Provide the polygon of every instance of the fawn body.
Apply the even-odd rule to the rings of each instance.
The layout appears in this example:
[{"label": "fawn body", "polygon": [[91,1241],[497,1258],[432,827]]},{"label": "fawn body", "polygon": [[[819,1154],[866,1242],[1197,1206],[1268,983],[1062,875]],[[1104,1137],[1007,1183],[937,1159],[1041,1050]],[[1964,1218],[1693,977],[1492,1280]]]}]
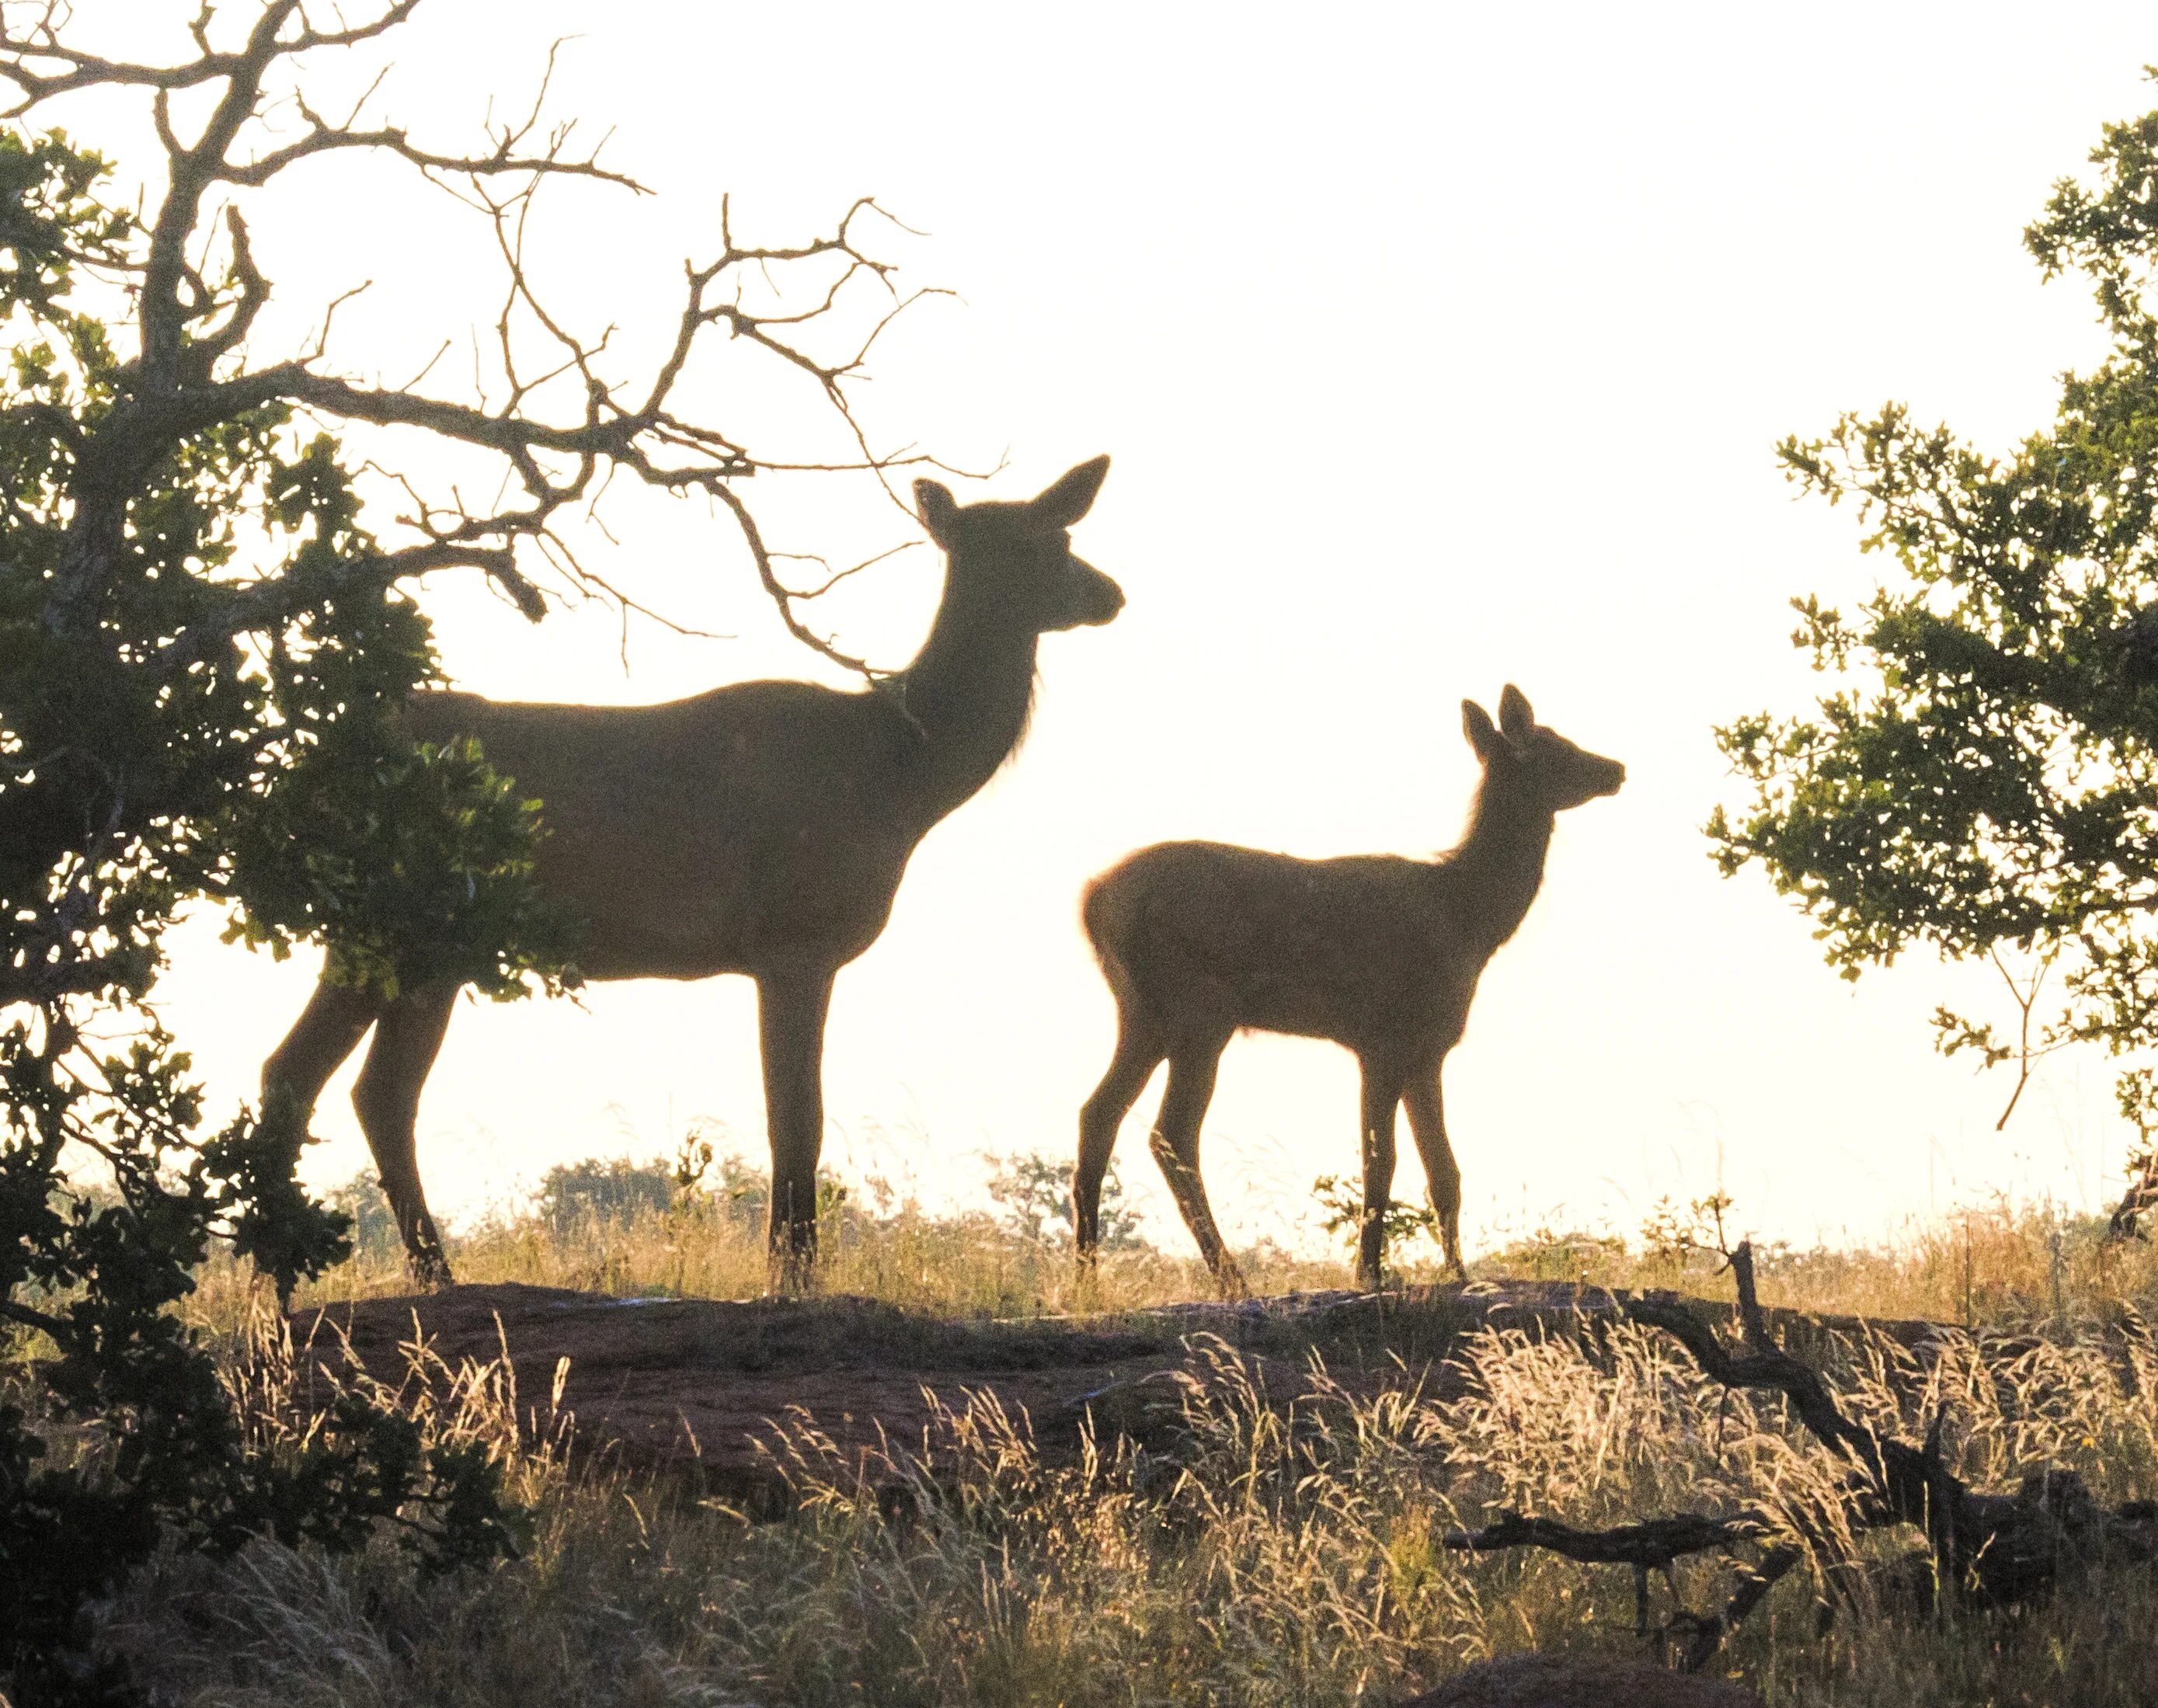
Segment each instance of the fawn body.
[{"label": "fawn body", "polygon": [[1458,1242],[1459,1175],[1444,1128],[1439,1075],[1446,1055],[1461,1037],[1482,968],[1516,929],[1540,888],[1556,813],[1618,789],[1624,769],[1536,724],[1527,700],[1509,684],[1497,726],[1474,702],[1463,702],[1464,733],[1484,767],[1465,837],[1457,847],[1430,861],[1373,855],[1314,860],[1205,842],[1164,843],[1138,850],[1087,886],[1082,921],[1118,1004],[1118,1033],[1113,1063],[1082,1110],[1074,1184],[1075,1231],[1082,1263],[1096,1246],[1100,1187],[1121,1122],[1159,1064],[1169,1062],[1168,1084],[1150,1144],[1180,1209],[1224,1292],[1240,1295],[1244,1283],[1214,1224],[1199,1169],[1199,1137],[1222,1050],[1237,1029],[1257,1029],[1334,1040],[1355,1053],[1361,1068],[1363,1212],[1357,1268],[1363,1284],[1377,1285],[1395,1161],[1395,1110],[1404,1107],[1425,1168],[1448,1265],[1464,1276]]},{"label": "fawn body", "polygon": [[[771,1237],[777,1284],[804,1284],[815,1260],[815,1172],[822,1135],[821,1052],[834,976],[880,936],[911,852],[932,827],[979,789],[1020,742],[1030,710],[1040,634],[1110,621],[1124,602],[1116,582],[1072,555],[1066,530],[1087,513],[1108,468],[1106,457],[1073,469],[1032,501],[960,506],[933,480],[914,487],[922,525],[948,559],[942,595],[932,630],[910,667],[875,689],[844,693],[798,681],[743,682],[664,704],[621,707],[501,703],[452,692],[415,696],[405,713],[414,735],[431,741],[475,735],[492,764],[542,803],[535,883],[583,920],[578,969],[586,978],[699,978],[731,972],[756,979],[772,1174]],[[416,1275],[432,1285],[451,1279],[416,1164],[414,1127],[421,1089],[442,1041],[457,990],[423,987],[390,999],[325,980],[262,1071],[266,1108],[280,1094],[303,1117],[337,1067],[373,1028],[374,1033],[353,1099]]]}]

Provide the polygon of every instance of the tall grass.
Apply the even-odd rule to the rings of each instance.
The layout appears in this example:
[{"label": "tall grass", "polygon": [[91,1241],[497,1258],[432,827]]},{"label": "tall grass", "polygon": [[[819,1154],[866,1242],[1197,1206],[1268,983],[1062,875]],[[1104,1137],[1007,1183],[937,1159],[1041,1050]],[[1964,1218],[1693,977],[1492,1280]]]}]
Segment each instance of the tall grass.
[{"label": "tall grass", "polygon": [[[1742,1631],[1722,1664],[1778,1704],[1869,1708],[1915,1703],[2140,1708],[2158,1693],[2158,1582],[2132,1574],[2028,1615],[1913,1617],[1862,1591],[1835,1554],[1835,1466],[1773,1401],[1706,1385],[1676,1348],[1647,1330],[1618,1329],[1597,1347],[1487,1333],[1466,1349],[1466,1392],[1359,1395],[1312,1368],[1307,1396],[1288,1411],[1273,1406],[1235,1350],[1198,1339],[1182,1369],[1181,1435],[1151,1450],[1097,1442],[1058,1458],[991,1399],[951,1396],[924,1442],[894,1443],[865,1468],[798,1416],[783,1426],[773,1460],[798,1496],[789,1516],[761,1524],[688,1490],[565,1463],[517,1442],[500,1379],[473,1369],[425,1423],[490,1443],[537,1513],[524,1557],[491,1571],[423,1580],[388,1537],[357,1560],[257,1545],[233,1563],[165,1561],[105,1611],[103,1638],[168,1700],[239,1705],[494,1704],[1056,1705],[1384,1703],[1480,1656],[1523,1649],[1631,1649],[1632,1575],[1531,1554],[1467,1556],[1442,1545],[1446,1530],[1517,1506],[1587,1525],[1679,1509],[1765,1508],[1815,1551]],[[2037,1452],[2073,1463],[2109,1500],[2158,1494],[2149,1340],[2068,1334],[1982,1373],[1975,1349],[1954,1345],[1928,1370],[1887,1343],[1855,1343],[1838,1376],[1858,1408],[1909,1429],[1945,1398],[1959,1412],[1965,1473],[2004,1477]],[[1696,1611],[1720,1606],[1728,1576],[1705,1563],[1679,1573],[1676,1589]],[[260,1417],[276,1418],[274,1357],[250,1391]],[[1846,1586],[1824,1635],[1821,1594],[1835,1571]]]},{"label": "tall grass", "polygon": [[[1051,1454],[989,1397],[947,1394],[927,1441],[893,1442],[868,1464],[836,1449],[807,1415],[782,1420],[773,1462],[797,1497],[787,1516],[761,1523],[694,1492],[519,1437],[507,1362],[417,1370],[401,1394],[428,1434],[484,1444],[534,1515],[520,1559],[430,1580],[387,1534],[354,1559],[259,1544],[225,1564],[166,1558],[102,1611],[101,1638],[166,1700],[206,1705],[493,1704],[911,1705],[1385,1704],[1475,1659],[1527,1648],[1637,1651],[1633,1576],[1528,1552],[1479,1557],[1447,1550],[1445,1533],[1514,1509],[1594,1525],[1678,1510],[1762,1509],[1809,1553],[1717,1662],[1779,1705],[2143,1708],[2158,1699],[2158,1577],[2130,1572],[2019,1615],[1917,1614],[1896,1595],[1884,1539],[1847,1537],[1834,1491],[1840,1473],[1776,1401],[1706,1385],[1677,1347],[1647,1331],[1618,1329],[1588,1352],[1570,1341],[1485,1334],[1463,1351],[1466,1388],[1345,1389],[1314,1365],[1303,1401],[1283,1411],[1229,1347],[1190,1344],[1176,1440]],[[1913,1229],[1892,1247],[1762,1253],[1762,1293],[1772,1305],[2018,1329],[2013,1344],[1950,1335],[1919,1358],[1886,1337],[1847,1336],[1832,1374],[1851,1410],[1909,1437],[1945,1409],[1964,1476],[2000,1488],[2041,1460],[2078,1470],[2104,1500],[2158,1498],[2158,1361],[2141,1319],[2158,1317],[2158,1262],[2146,1246],[2104,1248],[2096,1223],[2004,1204]],[[1206,1294],[1196,1263],[1143,1246],[1111,1253],[1086,1289],[1053,1226],[836,1201],[825,1228],[826,1284],[930,1313],[1004,1316],[1161,1304]],[[463,1279],[738,1298],[762,1289],[766,1266],[756,1207],[722,1195],[625,1193],[619,1210],[505,1217],[469,1231],[453,1251]],[[1546,1231],[1484,1257],[1477,1273],[1720,1292],[1711,1258],[1685,1246]],[[292,1428],[290,1356],[247,1275],[218,1264],[190,1308],[226,1332],[234,1391],[261,1431]],[[1719,1607],[1733,1587],[1727,1566],[1697,1561],[1653,1587],[1655,1617]],[[318,1298],[405,1291],[402,1266],[379,1239],[315,1288]],[[1247,1268],[1265,1290],[1347,1285],[1344,1263],[1262,1250]]]}]

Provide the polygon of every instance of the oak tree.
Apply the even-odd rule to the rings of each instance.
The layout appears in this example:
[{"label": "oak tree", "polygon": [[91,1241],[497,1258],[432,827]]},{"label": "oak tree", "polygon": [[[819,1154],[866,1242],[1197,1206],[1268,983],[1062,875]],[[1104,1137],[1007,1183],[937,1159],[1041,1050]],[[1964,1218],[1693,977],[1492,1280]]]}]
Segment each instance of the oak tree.
[{"label": "oak tree", "polygon": [[[202,1339],[175,1314],[214,1239],[228,1239],[286,1292],[346,1251],[348,1224],[297,1184],[298,1124],[272,1110],[214,1114],[151,1005],[168,930],[190,904],[225,908],[234,935],[276,952],[321,944],[335,977],[380,985],[450,978],[505,998],[574,980],[575,934],[529,889],[536,813],[472,746],[418,747],[400,735],[395,709],[437,668],[412,581],[430,571],[484,576],[534,622],[558,595],[631,596],[581,559],[560,521],[615,483],[708,497],[798,637],[839,658],[803,621],[741,488],[749,476],[803,466],[677,401],[710,350],[762,361],[832,419],[854,450],[808,471],[889,468],[855,422],[848,392],[869,343],[906,301],[865,240],[884,216],[864,200],[823,236],[779,247],[738,242],[724,210],[644,372],[551,310],[526,258],[535,196],[568,178],[632,194],[638,187],[534,106],[462,147],[377,116],[378,92],[336,117],[311,92],[324,64],[381,52],[420,0],[386,0],[360,18],[289,0],[199,9],[172,58],[122,59],[85,44],[65,5],[0,4],[0,301],[9,356],[0,374],[0,1335],[14,1340],[9,1379],[34,1405],[0,1404],[0,1661],[25,1699],[103,1688],[64,1655],[80,1607],[163,1538],[218,1550],[262,1533],[348,1546],[391,1517],[431,1561],[455,1565],[507,1545],[514,1527],[483,1459],[422,1447],[405,1420],[351,1400],[305,1445],[266,1446],[241,1427]],[[473,383],[370,384],[329,335],[333,302],[306,348],[263,350],[258,330],[271,292],[250,224],[267,188],[354,154],[467,202],[499,258],[499,312]],[[71,97],[139,101],[163,149],[139,204],[121,189],[113,163],[57,124]],[[492,464],[485,488],[431,479],[443,450]],[[90,1430],[63,1453],[47,1423]]]},{"label": "oak tree", "polygon": [[1997,967],[2011,997],[2003,1021],[1941,1010],[1933,1018],[1939,1047],[2019,1067],[2018,1092],[2036,1058],[2074,1044],[2094,1043],[2123,1060],[2119,1105],[2145,1137],[2119,1226],[2130,1224],[2146,1192],[2158,1083],[2140,1062],[2158,1043],[2158,112],[2104,128],[2089,180],[2062,179],[2023,240],[2047,277],[2078,274],[2091,286],[2111,349],[2091,372],[2064,374],[2054,418],[2003,452],[1988,452],[1896,405],[1844,415],[1821,437],[1786,439],[1778,455],[1803,491],[1854,508],[1885,570],[1875,593],[1851,611],[1799,598],[1794,642],[1836,684],[1805,715],[1742,716],[1717,735],[1750,797],[1706,827],[1725,875],[1758,864],[1812,919],[1829,962],[1848,978],[1917,947]]}]

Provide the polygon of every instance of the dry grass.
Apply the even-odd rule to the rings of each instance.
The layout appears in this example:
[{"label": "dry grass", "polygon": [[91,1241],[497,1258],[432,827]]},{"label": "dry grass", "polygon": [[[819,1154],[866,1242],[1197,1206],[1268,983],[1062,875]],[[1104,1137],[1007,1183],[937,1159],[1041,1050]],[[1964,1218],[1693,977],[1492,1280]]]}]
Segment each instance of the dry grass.
[{"label": "dry grass", "polygon": [[[2103,1219],[2003,1202],[1907,1226],[1893,1245],[1858,1249],[1755,1247],[1763,1303],[1816,1313],[1914,1318],[2001,1329],[2114,1317],[2124,1300],[2158,1318],[2158,1244],[2107,1242]],[[933,1315],[1003,1318],[1140,1308],[1211,1296],[1211,1280],[1178,1230],[1169,1250],[1144,1246],[1104,1253],[1094,1282],[1081,1287],[1065,1242],[1022,1236],[988,1213],[935,1215],[902,1200],[872,1214],[851,1210],[826,1220],[822,1282],[828,1292],[860,1294]],[[488,1220],[449,1243],[460,1281],[528,1282],[628,1296],[751,1298],[764,1291],[767,1267],[761,1224],[715,1199],[671,1211],[646,1210],[617,1219],[584,1217],[553,1229],[535,1214]],[[1714,1291],[1720,1260],[1711,1252],[1646,1246],[1642,1240],[1546,1229],[1498,1246],[1470,1264],[1474,1277],[1572,1280],[1610,1287]],[[1351,1287],[1348,1256],[1309,1256],[1263,1244],[1238,1254],[1255,1293]],[[395,1248],[379,1242],[301,1293],[302,1304],[405,1293],[411,1286]],[[206,1269],[193,1308],[200,1321],[228,1327],[245,1314],[252,1272],[222,1261]],[[1446,1279],[1428,1240],[1414,1240],[1398,1251],[1400,1278],[1414,1285]]]},{"label": "dry grass", "polygon": [[[1082,1288],[1066,1244],[1019,1236],[985,1213],[937,1216],[903,1204],[880,1215],[849,1215],[829,1220],[823,1236],[820,1283],[825,1291],[875,1298],[932,1315],[1003,1318],[1061,1313],[1076,1309],[1122,1310],[1210,1296],[1211,1281],[1197,1259],[1144,1246],[1104,1253],[1093,1282]],[[488,1222],[448,1244],[459,1281],[472,1282],[517,1282],[631,1296],[750,1298],[764,1293],[768,1272],[763,1227],[721,1205],[702,1204],[686,1211],[646,1212],[620,1220],[584,1217],[556,1231],[534,1216]],[[410,1292],[411,1286],[400,1254],[378,1246],[337,1268],[297,1297],[303,1304]],[[1272,1293],[1350,1285],[1346,1265],[1262,1247],[1249,1254],[1246,1268],[1256,1287]],[[202,1321],[222,1326],[239,1321],[253,1284],[252,1270],[221,1260],[206,1269],[193,1308]]]},{"label": "dry grass", "polygon": [[[389,1540],[354,1560],[259,1545],[226,1565],[168,1560],[106,1611],[104,1638],[169,1700],[207,1705],[494,1704],[911,1705],[1382,1704],[1434,1683],[1470,1659],[1531,1648],[1637,1653],[1632,1576],[1531,1554],[1466,1557],[1439,1545],[1444,1530],[1515,1506],[1588,1525],[1676,1510],[1763,1507],[1815,1540],[1839,1535],[1833,1467],[1775,1402],[1704,1386],[1680,1349],[1650,1332],[1621,1330],[1593,1360],[1572,1344],[1486,1335],[1467,1353],[1474,1378],[1465,1397],[1355,1396],[1314,1371],[1314,1399],[1288,1416],[1266,1406],[1235,1352],[1195,1342],[1185,1374],[1186,1444],[1164,1454],[1123,1447],[1061,1463],[1036,1452],[1025,1424],[979,1401],[942,1414],[933,1463],[895,1446],[866,1482],[801,1417],[781,1454],[800,1504],[769,1523],[600,1466],[580,1470],[517,1441],[503,1370],[466,1371],[425,1426],[490,1444],[537,1520],[526,1556],[491,1571],[426,1581]],[[2006,1207],[1920,1231],[1890,1251],[1771,1254],[1762,1278],[1770,1301],[1851,1313],[1975,1318],[2044,1330],[2006,1360],[1957,1342],[1924,1370],[1886,1339],[1851,1342],[1835,1374],[1854,1409],[1913,1435],[1940,1404],[1957,1419],[1964,1474],[1997,1487],[2039,1458],[2078,1468],[2106,1500],[2158,1498],[2158,1360],[2129,1306],[2158,1295],[2158,1268],[2145,1248],[2099,1254],[2093,1227]],[[2023,1616],[1918,1615],[1817,1557],[1782,1585],[1724,1657],[1723,1668],[1778,1705],[2143,1708],[2158,1698],[2158,1576],[2130,1574]],[[1012,1236],[984,1216],[938,1220],[906,1210],[841,1224],[828,1246],[831,1287],[958,1316],[1053,1312],[1077,1304],[1063,1249]],[[478,1230],[457,1251],[462,1274],[630,1293],[751,1293],[763,1280],[757,1230],[707,1208],[584,1224],[553,1238],[535,1221]],[[1487,1259],[1486,1271],[1719,1291],[1704,1261],[1551,1236]],[[1204,1295],[1194,1265],[1140,1250],[1110,1257],[1092,1303],[1124,1308]],[[1339,1267],[1260,1252],[1250,1270],[1269,1289],[1345,1284]],[[324,1297],[400,1290],[401,1270],[378,1256],[327,1278]],[[234,1338],[256,1416],[276,1416],[279,1362]],[[196,1308],[228,1327],[249,1317],[242,1277],[209,1273]],[[1732,1587],[1726,1568],[1702,1561],[1677,1574],[1686,1605],[1712,1609]],[[1821,1635],[1823,1593],[1833,1579],[1837,1616]],[[1851,1546],[1861,1563],[1886,1551],[1877,1539]]]},{"label": "dry grass", "polygon": [[[1620,1330],[1593,1360],[1573,1344],[1487,1334],[1467,1355],[1475,1379],[1464,1398],[1356,1397],[1314,1370],[1312,1398],[1288,1416],[1267,1406],[1233,1350],[1195,1342],[1185,1374],[1185,1442],[1153,1455],[1130,1447],[1045,1463],[1024,1425],[983,1401],[942,1414],[934,1460],[896,1447],[864,1478],[803,1418],[778,1455],[801,1500],[792,1516],[767,1524],[616,1474],[582,1473],[516,1447],[500,1376],[473,1370],[426,1426],[493,1444],[540,1520],[527,1557],[495,1570],[426,1582],[389,1542],[354,1561],[261,1545],[227,1566],[167,1561],[108,1609],[105,1636],[172,1700],[236,1705],[612,1703],[844,1705],[1381,1704],[1479,1657],[1526,1648],[1629,1649],[1631,1575],[1531,1555],[1467,1558],[1438,1545],[1447,1528],[1513,1505],[1592,1524],[1664,1509],[1760,1504],[1812,1535],[1835,1535],[1834,1465],[1784,1416],[1780,1404],[1705,1386],[1675,1348],[1649,1331]],[[2158,1692],[2158,1582],[2135,1576],[2023,1618],[1897,1617],[1857,1586],[1825,1638],[1817,1632],[1825,1562],[1789,1580],[1735,1645],[1725,1667],[1777,1703],[1872,1708],[1915,1702],[2124,1708]],[[1949,1394],[1964,1416],[1965,1471],[1997,1475],[2039,1450],[2076,1465],[2111,1499],[2158,1490],[2151,1347],[2067,1339],[1980,1377],[1968,1349],[1952,1353],[1928,1385],[1885,1345],[1854,1347],[1844,1379],[1861,1408],[1910,1424]],[[1680,1591],[1698,1608],[1729,1592],[1728,1576],[1706,1563],[1680,1572]]]},{"label": "dry grass", "polygon": [[[2158,1302],[2158,1246],[2145,1241],[2109,1242],[2104,1217],[2069,1215],[2047,1205],[2018,1205],[2004,1200],[1905,1226],[1892,1243],[1874,1247],[1803,1249],[1755,1243],[1763,1303],[1815,1313],[1922,1319],[1998,1329],[2110,1315],[2120,1301]],[[1474,1267],[1478,1272],[1570,1279],[1614,1287],[1673,1287],[1701,1291],[1711,1282],[1721,1262],[1711,1252],[1657,1251],[1609,1236],[1546,1231],[1502,1248]]]}]

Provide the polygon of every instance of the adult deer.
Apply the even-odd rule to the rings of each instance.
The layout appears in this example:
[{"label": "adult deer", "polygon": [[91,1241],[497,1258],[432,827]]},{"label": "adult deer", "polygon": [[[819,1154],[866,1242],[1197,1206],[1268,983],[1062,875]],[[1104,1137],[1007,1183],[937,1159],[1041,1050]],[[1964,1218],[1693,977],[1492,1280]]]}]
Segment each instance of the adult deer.
[{"label": "adult deer", "polygon": [[[1031,501],[958,504],[939,482],[915,482],[919,520],[948,562],[942,599],[930,633],[909,667],[873,689],[846,693],[790,679],[734,684],[669,704],[621,708],[495,702],[455,692],[416,695],[407,712],[413,735],[430,741],[475,735],[492,764],[543,803],[536,884],[582,918],[578,968],[588,980],[746,974],[756,980],[772,1177],[770,1237],[777,1286],[804,1286],[813,1270],[823,1035],[834,975],[880,935],[911,852],[933,825],[978,792],[1020,742],[1028,719],[1041,634],[1109,622],[1124,603],[1117,582],[1073,555],[1067,531],[1089,511],[1109,466],[1106,456],[1076,467]],[[433,1286],[452,1279],[416,1165],[415,1122],[422,1087],[443,1040],[457,988],[421,988],[389,999],[325,980],[263,1069],[263,1097],[305,1117],[329,1077],[372,1027],[374,1035],[352,1097],[416,1277]]]},{"label": "adult deer", "polygon": [[1452,1270],[1465,1278],[1458,1238],[1459,1175],[1444,1128],[1439,1076],[1446,1055],[1460,1040],[1481,970],[1515,931],[1541,886],[1556,813],[1618,790],[1625,769],[1537,724],[1527,699],[1510,684],[1502,695],[1497,726],[1475,702],[1463,702],[1464,730],[1483,767],[1466,833],[1458,846],[1428,862],[1381,855],[1312,860],[1207,842],[1163,843],[1138,850],[1092,882],[1082,898],[1083,922],[1118,1004],[1118,1035],[1112,1064],[1082,1111],[1074,1196],[1076,1245],[1083,1265],[1096,1250],[1100,1188],[1121,1122],[1159,1064],[1169,1061],[1168,1082],[1150,1147],[1205,1258],[1226,1294],[1242,1297],[1245,1284],[1216,1228],[1199,1172],[1199,1136],[1224,1047],[1238,1029],[1255,1029],[1334,1040],[1355,1052],[1362,1071],[1363,1207],[1357,1272],[1361,1285],[1379,1284],[1385,1212],[1395,1171],[1395,1109],[1405,1105]]}]

